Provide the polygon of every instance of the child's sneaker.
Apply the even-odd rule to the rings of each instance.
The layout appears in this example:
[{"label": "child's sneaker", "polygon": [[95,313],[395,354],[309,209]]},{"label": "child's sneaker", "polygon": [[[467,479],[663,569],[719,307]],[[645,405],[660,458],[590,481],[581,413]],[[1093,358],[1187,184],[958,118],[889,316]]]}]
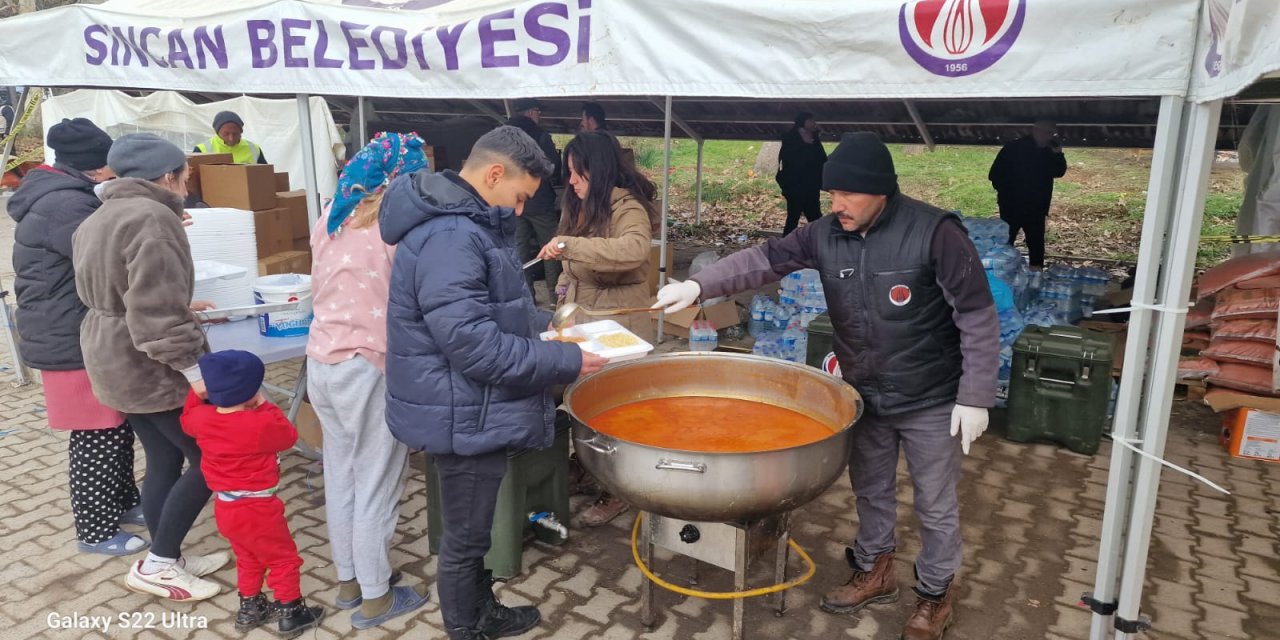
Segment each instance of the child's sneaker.
[{"label": "child's sneaker", "polygon": [[270,621],[273,611],[270,602],[261,593],[252,597],[240,596],[240,607],[235,622],[235,628],[237,632],[246,633]]},{"label": "child's sneaker", "polygon": [[189,573],[181,567],[175,564],[153,574],[141,574],[142,561],[133,564],[126,580],[126,587],[132,591],[149,594],[176,601],[197,601],[211,598],[219,594],[220,588],[216,583],[203,580]]},{"label": "child's sneaker", "polygon": [[206,555],[184,555],[178,560],[178,565],[193,576],[202,577],[212,574],[227,564],[231,557],[225,552],[220,551]]},{"label": "child's sneaker", "polygon": [[275,613],[279,619],[276,635],[287,640],[301,635],[304,631],[319,626],[324,617],[325,612],[322,606],[308,606],[303,598],[288,602],[281,602],[277,601],[274,605]]}]

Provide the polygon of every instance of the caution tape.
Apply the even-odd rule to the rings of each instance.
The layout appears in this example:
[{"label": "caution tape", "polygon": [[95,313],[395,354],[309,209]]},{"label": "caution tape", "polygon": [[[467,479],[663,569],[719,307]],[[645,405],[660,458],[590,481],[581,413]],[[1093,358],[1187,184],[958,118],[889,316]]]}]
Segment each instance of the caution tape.
[{"label": "caution tape", "polygon": [[42,100],[42,94],[38,92],[34,92],[31,96],[25,109],[16,124],[11,127],[7,135],[0,139],[0,149],[5,148],[25,127],[35,110]]},{"label": "caution tape", "polygon": [[1201,241],[1212,242],[1219,242],[1237,244],[1264,243],[1280,243],[1280,235],[1211,235],[1209,236],[1201,236]]},{"label": "caution tape", "polygon": [[36,160],[41,158],[42,154],[42,150],[34,150],[12,159],[4,168],[0,173],[6,173],[18,167],[24,163]]}]

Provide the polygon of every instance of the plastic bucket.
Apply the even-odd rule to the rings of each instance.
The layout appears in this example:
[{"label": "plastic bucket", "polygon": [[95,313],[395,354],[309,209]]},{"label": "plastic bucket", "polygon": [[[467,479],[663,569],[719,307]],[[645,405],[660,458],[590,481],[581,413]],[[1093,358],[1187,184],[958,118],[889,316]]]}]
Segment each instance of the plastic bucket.
[{"label": "plastic bucket", "polygon": [[310,276],[298,274],[281,274],[260,277],[255,280],[253,288],[255,303],[260,304],[291,302],[299,302],[299,308],[293,311],[273,312],[259,316],[258,322],[261,335],[269,337],[294,337],[308,335],[310,325],[314,316],[313,311]]}]

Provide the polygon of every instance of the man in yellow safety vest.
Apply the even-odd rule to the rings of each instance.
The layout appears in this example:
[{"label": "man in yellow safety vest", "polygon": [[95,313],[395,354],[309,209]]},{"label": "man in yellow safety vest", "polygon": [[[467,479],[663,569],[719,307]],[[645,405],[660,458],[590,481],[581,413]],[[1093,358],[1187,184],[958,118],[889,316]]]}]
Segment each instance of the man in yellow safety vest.
[{"label": "man in yellow safety vest", "polygon": [[210,140],[195,147],[195,153],[206,153],[231,154],[235,163],[240,164],[267,164],[259,145],[242,138],[244,122],[237,113],[229,111],[222,111],[216,115],[213,124],[215,135]]}]

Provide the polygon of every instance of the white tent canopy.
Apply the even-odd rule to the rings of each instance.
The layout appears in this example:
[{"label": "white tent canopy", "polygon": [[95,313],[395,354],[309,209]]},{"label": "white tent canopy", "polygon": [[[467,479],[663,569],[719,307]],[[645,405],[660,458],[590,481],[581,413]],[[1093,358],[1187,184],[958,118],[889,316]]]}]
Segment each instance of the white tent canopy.
[{"label": "white tent canopy", "polygon": [[[1187,95],[1199,0],[992,0],[988,1],[816,0],[643,0],[415,0],[224,0],[213,5],[176,0],[111,0],[102,5],[76,5],[17,17],[0,24],[0,84],[22,84],[37,67],[46,86],[84,86],[195,90],[234,86],[241,92],[443,98],[515,98],[525,96],[631,95],[778,98],[874,98]],[[50,65],[50,42],[56,42],[57,65]]]},{"label": "white tent canopy", "polygon": [[[86,117],[115,137],[129,133],[144,131],[161,135],[188,151],[211,137],[213,117],[219,111],[232,110],[245,120],[245,137],[261,147],[266,158],[279,171],[288,171],[293,189],[305,187],[306,164],[302,155],[307,152],[298,142],[301,135],[297,108],[293,100],[270,100],[244,97],[199,105],[173,92],[156,92],[144,97],[132,97],[116,91],[81,90],[48,99],[41,105],[46,137],[48,128],[65,118]],[[323,98],[313,98],[310,102],[312,136],[315,141],[313,155],[317,168],[317,188],[322,197],[331,197],[336,188],[337,155],[343,150],[342,137]],[[45,158],[53,158],[52,149],[45,148]]]},{"label": "white tent canopy", "polygon": [[[1112,437],[1156,458],[1163,454],[1176,365],[1222,99],[1238,94],[1280,67],[1280,15],[1273,0],[603,0],[223,0],[212,6],[177,0],[111,0],[101,6],[75,5],[0,21],[0,85],[66,86],[298,95],[300,120],[311,116],[303,97],[310,94],[418,98],[501,99],[528,96],[665,96],[665,135],[670,140],[672,97],[841,100],[954,98],[972,99],[1158,96],[1161,100],[1130,329]],[[1127,638],[1136,632],[1161,465],[1118,444],[1114,448],[1100,546],[1092,638]],[[310,128],[302,126],[303,146],[311,148]]]}]

